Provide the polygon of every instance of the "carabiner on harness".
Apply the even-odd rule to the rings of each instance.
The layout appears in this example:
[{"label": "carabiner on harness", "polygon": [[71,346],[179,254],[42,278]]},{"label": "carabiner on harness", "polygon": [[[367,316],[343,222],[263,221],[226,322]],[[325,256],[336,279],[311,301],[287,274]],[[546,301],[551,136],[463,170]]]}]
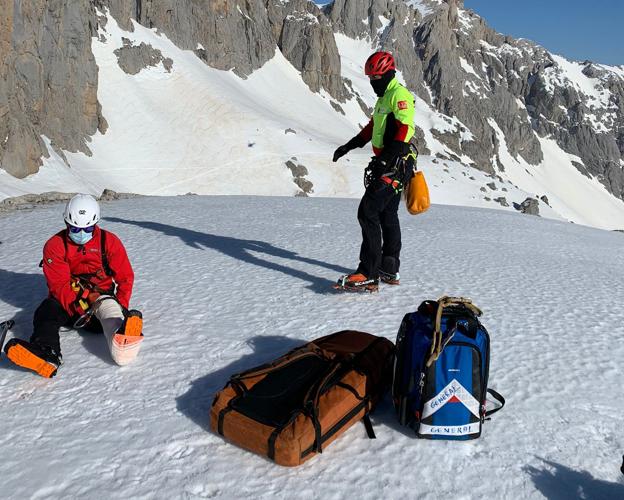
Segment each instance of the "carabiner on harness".
[{"label": "carabiner on harness", "polygon": [[73,326],[75,328],[83,328],[91,320],[92,316],[96,313],[99,306],[103,301],[109,299],[116,300],[114,296],[108,295],[100,295],[89,307],[84,314],[81,315],[75,322]]}]

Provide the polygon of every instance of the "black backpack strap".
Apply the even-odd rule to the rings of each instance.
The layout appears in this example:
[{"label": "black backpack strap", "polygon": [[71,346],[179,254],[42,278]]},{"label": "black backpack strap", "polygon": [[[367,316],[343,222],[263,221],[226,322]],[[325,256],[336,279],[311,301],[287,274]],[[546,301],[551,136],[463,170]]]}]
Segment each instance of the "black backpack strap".
[{"label": "black backpack strap", "polygon": [[490,395],[501,405],[496,408],[486,411],[484,417],[488,417],[503,408],[505,404],[505,400],[503,396],[501,394],[494,390],[488,387],[487,392]]},{"label": "black backpack strap", "polygon": [[107,276],[113,276],[113,274],[108,261],[106,250],[106,235],[107,231],[100,229],[101,237],[100,235],[101,243],[101,256],[102,264],[104,271]]},{"label": "black backpack strap", "polygon": [[376,436],[368,413],[366,413],[362,419],[369,439],[376,439]]}]

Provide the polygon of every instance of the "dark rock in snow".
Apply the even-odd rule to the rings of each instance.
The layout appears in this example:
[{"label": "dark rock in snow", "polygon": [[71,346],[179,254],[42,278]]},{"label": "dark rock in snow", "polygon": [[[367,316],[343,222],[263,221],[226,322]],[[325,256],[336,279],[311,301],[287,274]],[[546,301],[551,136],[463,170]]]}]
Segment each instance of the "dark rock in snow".
[{"label": "dark rock in snow", "polygon": [[303,177],[307,175],[308,175],[308,171],[306,167],[304,165],[300,164],[296,164],[290,160],[286,162],[286,166],[291,170],[293,177]]},{"label": "dark rock in snow", "polygon": [[494,201],[498,203],[502,206],[505,207],[509,207],[509,205],[505,197],[499,197],[494,199]]},{"label": "dark rock in snow", "polygon": [[530,215],[534,215],[539,216],[539,201],[534,198],[527,198],[520,204],[514,204],[515,208],[523,213]]},{"label": "dark rock in snow", "polygon": [[162,62],[163,66],[167,72],[170,72],[174,62],[169,58],[164,58],[160,50],[154,48],[150,45],[143,43],[137,46],[133,45],[131,41],[126,38],[122,38],[123,46],[113,52],[118,58],[118,65],[127,73],[133,75],[137,74],[143,69],[156,66]]}]

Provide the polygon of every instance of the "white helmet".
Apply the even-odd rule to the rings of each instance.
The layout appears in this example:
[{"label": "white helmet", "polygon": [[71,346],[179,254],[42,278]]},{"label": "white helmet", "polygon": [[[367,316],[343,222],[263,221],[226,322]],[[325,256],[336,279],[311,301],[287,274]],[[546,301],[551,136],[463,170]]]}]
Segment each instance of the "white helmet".
[{"label": "white helmet", "polygon": [[64,217],[65,222],[73,227],[84,228],[92,226],[100,220],[100,208],[98,203],[93,196],[86,194],[77,194],[69,200],[65,208]]}]

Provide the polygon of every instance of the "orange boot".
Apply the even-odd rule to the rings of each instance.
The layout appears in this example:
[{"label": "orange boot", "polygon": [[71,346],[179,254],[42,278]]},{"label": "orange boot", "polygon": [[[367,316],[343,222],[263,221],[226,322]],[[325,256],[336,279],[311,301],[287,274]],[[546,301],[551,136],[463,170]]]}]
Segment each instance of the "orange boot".
[{"label": "orange boot", "polygon": [[4,350],[7,356],[14,364],[33,371],[39,375],[46,378],[51,378],[56,375],[58,369],[62,363],[62,356],[51,348],[28,342],[24,340],[13,338],[7,342]]},{"label": "orange boot", "polygon": [[366,276],[360,273],[354,273],[349,275],[345,275],[338,279],[338,280],[334,286],[334,289],[350,291],[361,291],[376,292],[379,288],[379,280],[366,277]]},{"label": "orange boot", "polygon": [[125,317],[122,325],[116,333],[112,336],[110,347],[112,359],[119,365],[122,366],[134,361],[138,354],[143,340],[142,325],[142,315],[140,311],[136,310],[130,310],[125,313]]},{"label": "orange boot", "polygon": [[118,333],[129,336],[142,336],[142,313],[137,310],[133,309],[126,312],[124,322]]}]

